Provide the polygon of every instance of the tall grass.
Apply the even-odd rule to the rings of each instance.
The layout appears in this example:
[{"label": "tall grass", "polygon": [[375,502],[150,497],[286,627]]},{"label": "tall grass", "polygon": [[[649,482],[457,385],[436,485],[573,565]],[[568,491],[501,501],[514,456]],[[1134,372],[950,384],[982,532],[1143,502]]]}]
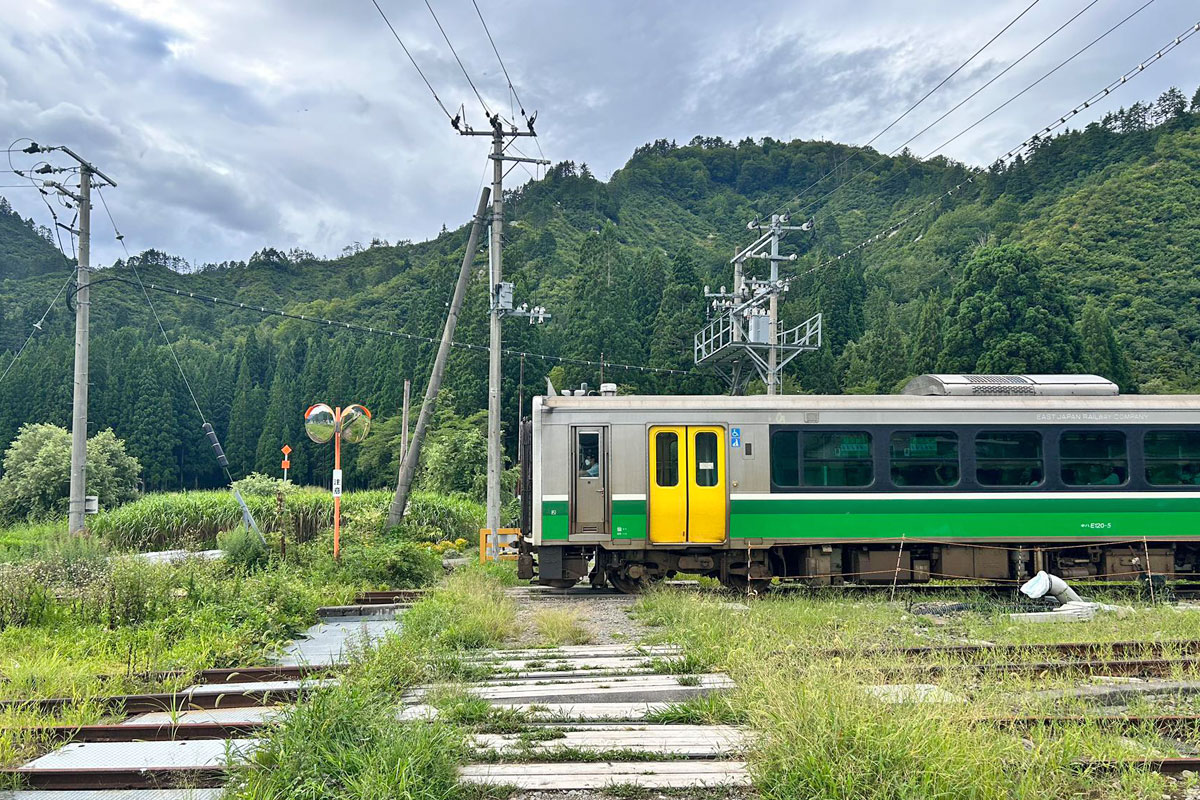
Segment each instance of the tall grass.
[{"label": "tall grass", "polygon": [[516,620],[516,607],[514,601],[506,595],[500,582],[482,570],[469,568],[453,573],[428,597],[408,611],[404,618],[405,630],[412,636],[422,638],[448,650],[472,649],[498,646],[519,630]]},{"label": "tall grass", "polygon": [[[218,534],[241,525],[242,513],[233,493],[225,490],[153,494],[97,516],[88,524],[92,532],[118,549],[142,551],[215,546]],[[333,505],[331,493],[317,488],[292,488],[284,492],[282,506],[276,496],[246,493],[242,495],[262,531],[295,543],[311,542],[322,530],[332,527]],[[482,506],[469,500],[417,491],[411,498],[400,536],[413,541],[475,540],[483,518]],[[387,490],[348,492],[342,497],[342,516],[349,533],[356,529],[366,536],[382,533],[392,493]]]},{"label": "tall grass", "polygon": [[[1056,706],[1036,690],[1072,686],[1077,680],[1067,676],[989,674],[985,680],[961,669],[909,678],[896,671],[910,665],[889,651],[899,645],[983,638],[985,632],[1012,642],[1027,631],[1000,613],[965,614],[939,627],[893,603],[812,598],[763,598],[734,611],[717,597],[660,590],[639,600],[639,619],[661,630],[659,638],[683,644],[689,653],[730,674],[738,684],[727,703],[744,714],[756,734],[748,761],[763,800],[798,800],[819,797],[840,800],[999,800],[1003,798],[1161,798],[1168,784],[1162,776],[1126,770],[1104,775],[1079,768],[1081,760],[1175,753],[1152,731],[1122,731],[1098,723],[1017,731],[981,722],[979,718],[1024,713],[1079,713],[1085,709]],[[874,686],[918,682],[935,684],[945,693],[934,703],[896,697],[883,701]],[[1196,633],[1200,620],[1181,623],[1176,618],[1190,616],[1162,609],[1139,610],[1141,637],[1158,625],[1178,632],[1189,624]],[[1066,639],[1091,638],[1082,626],[1041,626],[1036,636]],[[1096,632],[1101,640],[1116,635],[1134,638],[1128,621],[1105,621]],[[679,719],[701,718],[705,709],[674,708]],[[937,663],[951,664],[959,657],[944,656]]]},{"label": "tall grass", "polygon": [[323,689],[302,701],[265,735],[258,750],[240,763],[226,795],[239,800],[275,800],[283,797],[308,800],[346,800],[362,798],[401,798],[407,800],[445,800],[467,796],[468,789],[457,784],[457,766],[466,749],[462,730],[444,720],[398,722],[396,710],[403,694],[418,683],[463,678],[471,671],[456,655],[458,647],[498,645],[511,630],[511,613],[515,611],[496,579],[477,569],[456,573],[406,613],[402,632],[386,637],[375,650],[360,649],[352,654],[351,664],[337,686]]}]

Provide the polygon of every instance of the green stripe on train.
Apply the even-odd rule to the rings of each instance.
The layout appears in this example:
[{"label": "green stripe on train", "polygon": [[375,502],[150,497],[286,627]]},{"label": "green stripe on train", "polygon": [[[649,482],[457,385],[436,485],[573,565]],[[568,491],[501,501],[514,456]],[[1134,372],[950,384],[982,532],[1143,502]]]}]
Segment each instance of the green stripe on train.
[{"label": "green stripe on train", "polygon": [[[1200,498],[1162,496],[1150,498],[1049,497],[1032,495],[1018,498],[826,499],[793,498],[740,500],[733,497],[730,536],[734,539],[759,538],[800,540],[834,538],[987,538],[1075,537],[1093,539],[1136,537],[1200,538]],[[613,503],[613,539],[645,539],[646,535],[646,503],[642,500],[620,500]],[[543,501],[543,541],[568,540],[568,507],[565,501]]]}]

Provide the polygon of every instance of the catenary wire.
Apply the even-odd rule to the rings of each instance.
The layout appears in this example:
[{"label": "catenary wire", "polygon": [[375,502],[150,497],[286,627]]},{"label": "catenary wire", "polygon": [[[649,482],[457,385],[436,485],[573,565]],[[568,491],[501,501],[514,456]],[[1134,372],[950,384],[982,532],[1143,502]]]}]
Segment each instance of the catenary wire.
[{"label": "catenary wire", "polygon": [[[900,115],[869,139],[862,147],[868,147],[906,117],[968,65],[1031,10],[1041,0],[1034,0],[968,58],[960,64]],[[852,154],[835,164],[833,168],[822,175],[793,198],[777,207],[772,213],[777,213],[792,202],[797,201],[805,193],[833,174],[851,158]],[[1093,0],[1093,4],[1099,1]]]},{"label": "catenary wire", "polygon": [[[1014,160],[1046,135],[1061,127],[1074,117],[1128,82],[1200,32],[1200,22],[1197,22],[1163,46],[1152,55],[1143,60],[1058,118],[994,161],[993,166],[1002,165]],[[984,172],[984,168],[974,168],[964,180],[920,206],[891,225],[839,254],[795,275],[787,277],[784,282],[788,284],[800,278],[828,267],[864,248],[885,238],[890,238],[903,226],[969,184],[973,183],[976,177]]]},{"label": "catenary wire", "polygon": [[438,105],[448,119],[453,119],[453,117],[444,104],[406,46],[401,38],[398,34],[377,0],[372,0],[373,4],[381,17],[404,52],[433,96]]}]

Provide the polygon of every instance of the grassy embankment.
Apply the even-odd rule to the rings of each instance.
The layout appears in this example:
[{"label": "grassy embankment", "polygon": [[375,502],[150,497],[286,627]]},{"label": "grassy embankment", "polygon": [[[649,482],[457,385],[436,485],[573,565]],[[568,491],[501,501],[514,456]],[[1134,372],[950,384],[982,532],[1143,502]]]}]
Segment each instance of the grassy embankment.
[{"label": "grassy embankment", "polygon": [[[1087,683],[1088,677],[1017,673],[980,675],[952,668],[963,659],[945,655],[920,661],[952,667],[942,675],[904,673],[917,663],[887,651],[902,646],[979,642],[1004,643],[1200,639],[1200,613],[1144,605],[1127,616],[1104,615],[1084,624],[1035,625],[1013,622],[1000,610],[969,611],[938,618],[909,613],[902,604],[869,599],[770,596],[733,605],[726,596],[664,590],[651,593],[638,603],[639,619],[659,629],[659,638],[685,646],[692,669],[725,669],[739,685],[731,695],[680,705],[659,716],[662,721],[739,722],[748,724],[758,737],[749,758],[763,800],[826,798],[880,800],[1027,798],[1159,798],[1180,795],[1184,785],[1155,774],[1130,770],[1111,772],[1081,768],[1082,761],[1181,754],[1151,729],[1120,729],[1101,722],[1016,730],[980,719],[1013,715],[1096,713],[1079,702],[1058,701],[1038,691]],[[871,686],[929,683],[945,691],[944,702],[882,702]],[[1143,702],[1130,705],[1129,713],[1173,713]],[[1177,677],[1197,678],[1182,669]]]},{"label": "grassy embankment", "polygon": [[149,497],[94,519],[89,537],[69,537],[60,523],[17,526],[0,532],[0,701],[69,696],[79,701],[59,714],[46,715],[20,709],[0,710],[0,765],[20,762],[43,746],[18,730],[24,726],[61,723],[95,723],[105,718],[94,697],[129,692],[170,691],[192,683],[187,677],[164,679],[155,672],[266,663],[279,646],[313,623],[317,606],[347,602],[361,589],[426,586],[441,574],[440,555],[477,524],[481,511],[475,504],[418,495],[403,529],[382,530],[389,492],[351,493],[345,496],[342,562],[335,565],[330,556],[331,507],[312,491],[290,491],[281,514],[273,498],[248,497],[272,547],[264,551],[255,538],[236,530],[221,537],[230,554],[216,563],[192,559],[176,564],[150,564],[125,553],[131,548],[209,547],[241,518],[228,492],[205,492]]}]

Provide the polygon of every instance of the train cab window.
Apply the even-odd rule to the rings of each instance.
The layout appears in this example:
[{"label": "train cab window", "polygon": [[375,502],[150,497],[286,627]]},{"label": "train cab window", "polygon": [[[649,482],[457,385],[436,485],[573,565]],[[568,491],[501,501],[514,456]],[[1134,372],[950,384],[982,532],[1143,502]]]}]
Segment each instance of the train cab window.
[{"label": "train cab window", "polygon": [[712,487],[718,485],[718,439],[717,434],[710,431],[695,433],[695,477],[696,485],[700,487]]},{"label": "train cab window", "polygon": [[1118,431],[1101,431],[1071,431],[1063,433],[1060,442],[1061,464],[1061,476],[1064,483],[1071,486],[1092,486],[1123,485],[1128,479],[1128,465],[1125,433]]},{"label": "train cab window", "polygon": [[799,451],[799,441],[800,435],[798,431],[783,430],[774,432],[771,437],[770,446],[771,477],[774,484],[778,486],[791,488],[800,486]]},{"label": "train cab window", "polygon": [[976,435],[975,446],[977,466],[976,475],[978,482],[984,486],[1000,486],[1013,487],[1042,485],[1044,479],[1044,470],[1042,440],[1041,434],[1034,431],[981,431]]},{"label": "train cab window", "polygon": [[1152,485],[1161,486],[1200,485],[1200,431],[1190,430],[1162,430],[1146,432],[1145,439],[1146,481]]},{"label": "train cab window", "polygon": [[805,486],[824,487],[860,487],[870,485],[873,481],[873,464],[871,456],[871,436],[868,432],[855,431],[851,432],[808,432],[804,433],[803,470],[803,482]]},{"label": "train cab window", "polygon": [[960,475],[957,434],[947,431],[899,431],[892,434],[890,445],[891,477],[894,484],[898,486],[947,487],[957,485]]},{"label": "train cab window", "polygon": [[672,487],[679,484],[679,435],[671,430],[656,433],[655,445],[656,484],[661,487]]}]

